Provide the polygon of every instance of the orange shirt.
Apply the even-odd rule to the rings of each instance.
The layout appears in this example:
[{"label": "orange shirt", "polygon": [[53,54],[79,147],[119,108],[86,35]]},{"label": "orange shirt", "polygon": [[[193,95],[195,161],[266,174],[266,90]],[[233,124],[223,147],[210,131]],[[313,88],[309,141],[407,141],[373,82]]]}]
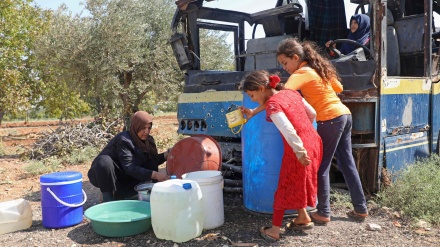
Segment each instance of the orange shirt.
[{"label": "orange shirt", "polygon": [[338,80],[334,79],[329,84],[322,83],[322,78],[317,74],[315,70],[307,66],[307,62],[303,62],[298,70],[293,73],[288,79],[285,85],[286,88],[294,90],[300,90],[305,99],[315,110],[317,114],[316,121],[323,121],[330,120],[345,114],[351,114],[350,110],[342,103],[336,93],[342,92],[343,88],[342,84]]}]

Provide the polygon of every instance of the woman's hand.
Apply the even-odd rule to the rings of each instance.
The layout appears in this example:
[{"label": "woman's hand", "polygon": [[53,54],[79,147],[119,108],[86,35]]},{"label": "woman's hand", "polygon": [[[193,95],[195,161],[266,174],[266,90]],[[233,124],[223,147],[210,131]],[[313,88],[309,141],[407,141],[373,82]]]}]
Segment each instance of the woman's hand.
[{"label": "woman's hand", "polygon": [[307,166],[311,164],[311,160],[307,154],[305,154],[299,158],[299,162],[304,166]]},{"label": "woman's hand", "polygon": [[243,114],[243,116],[244,114],[247,120],[249,120],[252,116],[253,118],[254,112],[254,110],[252,109],[247,108],[243,106],[240,106],[239,108]]},{"label": "woman's hand", "polygon": [[166,174],[161,172],[159,172],[153,171],[151,178],[160,182],[167,180],[171,177]]},{"label": "woman's hand", "polygon": [[[332,50],[336,49],[336,43],[333,42],[333,40],[328,40],[330,41],[327,41],[325,45],[326,49],[325,50],[328,54],[329,56],[333,58],[336,55],[334,51]],[[330,47],[331,46],[333,47]]]},{"label": "woman's hand", "polygon": [[330,46],[333,46],[333,48],[336,48],[336,44],[332,41],[334,40],[330,40],[326,42],[325,45],[327,48],[330,48]]},{"label": "woman's hand", "polygon": [[164,156],[165,160],[167,160],[170,153],[172,149],[173,148],[168,148],[167,151],[164,152]]}]

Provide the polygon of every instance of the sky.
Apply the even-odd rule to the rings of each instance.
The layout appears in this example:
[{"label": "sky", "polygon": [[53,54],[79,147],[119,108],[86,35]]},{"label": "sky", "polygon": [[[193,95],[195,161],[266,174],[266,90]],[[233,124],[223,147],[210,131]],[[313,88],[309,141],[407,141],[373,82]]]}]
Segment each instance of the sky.
[{"label": "sky", "polygon": [[39,6],[44,9],[51,9],[56,10],[60,5],[64,3],[69,9],[72,13],[76,14],[77,12],[78,14],[84,9],[85,1],[86,0],[34,0],[35,3]]},{"label": "sky", "polygon": [[[232,10],[249,13],[253,13],[275,7],[277,0],[261,0],[256,4],[257,1],[253,0],[215,0],[211,2],[205,2],[204,6],[208,7],[225,9]],[[347,22],[348,23],[350,19],[352,14],[354,14],[357,4],[350,3],[350,0],[344,0],[345,5],[347,13],[353,13],[351,14],[346,14]],[[256,31],[255,37],[258,38],[264,37],[264,31],[262,25],[258,25]],[[246,22],[245,27],[246,38],[250,38],[252,34],[252,29]],[[305,0],[298,0],[302,6],[305,6]],[[230,43],[233,43],[231,36],[230,39]]]},{"label": "sky", "polygon": [[[276,0],[259,0],[257,5],[255,0],[215,0],[213,1],[204,3],[204,6],[214,8],[219,8],[249,13],[253,13],[274,7],[276,3]],[[73,14],[79,14],[83,11],[85,4],[86,0],[34,0],[38,5],[44,9],[46,8],[56,10],[60,5],[64,3]],[[354,14],[357,5],[350,3],[350,0],[344,0],[347,7],[346,9],[347,13],[352,13]],[[258,25],[256,33],[256,38],[264,37],[264,33],[263,29],[261,25]],[[252,30],[249,25],[246,24],[245,28],[246,34],[246,38],[251,37]],[[233,40],[232,36],[228,37],[228,42],[232,44]],[[304,6],[305,0],[298,0]],[[347,24],[351,16],[350,14],[347,17]],[[86,15],[87,13],[85,10],[81,15]]]},{"label": "sky", "polygon": [[[274,7],[277,1],[273,0],[259,0],[257,5],[255,0],[216,0],[211,2],[205,2],[204,6],[215,8],[221,8],[238,11],[250,13],[256,12]],[[41,8],[57,9],[63,2],[69,9],[73,14],[80,13],[84,8],[84,4],[86,0],[34,0]],[[350,0],[344,0],[348,6],[347,11],[349,13],[354,13],[356,5],[350,3]],[[304,0],[299,0],[301,4],[304,3]],[[348,19],[351,17],[348,15]]]},{"label": "sky", "polygon": [[[204,3],[204,6],[214,8],[220,8],[239,11],[243,12],[252,13],[271,8],[275,7],[276,1],[274,0],[258,0],[258,5],[256,0],[215,0],[213,1]],[[41,8],[57,9],[63,2],[69,9],[73,14],[79,14],[83,11],[86,0],[34,0]],[[350,18],[354,13],[357,5],[350,3],[350,0],[344,0],[346,7],[347,16],[347,26]],[[261,25],[257,28],[256,38],[264,36],[264,34]],[[435,15],[435,20],[436,26],[440,26],[440,17],[437,15]],[[249,37],[251,32],[251,28],[245,26],[246,33],[246,37]],[[305,0],[299,0],[300,3],[304,5]],[[84,11],[81,15],[85,15],[88,13]],[[155,1],[153,0],[145,0],[148,1]]]}]

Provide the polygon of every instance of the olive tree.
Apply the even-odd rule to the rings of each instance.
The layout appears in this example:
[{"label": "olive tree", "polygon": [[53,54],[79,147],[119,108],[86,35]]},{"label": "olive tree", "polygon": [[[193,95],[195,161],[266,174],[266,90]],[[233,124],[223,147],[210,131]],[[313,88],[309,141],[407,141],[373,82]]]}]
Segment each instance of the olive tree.
[{"label": "olive tree", "polygon": [[34,57],[32,50],[32,44],[34,40],[44,28],[45,24],[43,16],[45,14],[41,10],[32,6],[30,0],[2,0],[0,3],[0,124],[6,112],[13,114],[30,109],[32,102],[38,99],[38,92],[41,87],[30,65]]},{"label": "olive tree", "polygon": [[88,59],[86,50],[89,37],[88,29],[90,21],[68,13],[65,5],[63,5],[56,11],[49,11],[46,20],[48,24],[47,30],[42,34],[38,38],[34,43],[34,53],[37,58],[34,64],[34,68],[37,73],[39,79],[43,84],[41,91],[40,99],[37,104],[45,109],[46,114],[62,119],[65,118],[73,118],[89,112],[90,108],[86,100],[87,93],[85,85],[89,85],[90,72],[87,65]]},{"label": "olive tree", "polygon": [[[85,111],[89,105],[95,113],[111,114],[121,116],[128,120],[132,113],[140,109],[151,111],[154,106],[162,102],[175,101],[182,88],[184,72],[180,71],[169,42],[171,35],[170,24],[176,8],[173,0],[157,0],[153,1],[137,0],[88,0],[85,5],[88,15],[71,15],[62,7],[51,15],[49,20],[50,28],[36,43],[38,60],[39,75],[45,83],[45,94],[39,104],[52,112],[65,112],[72,113]],[[230,67],[234,60],[230,58],[231,51],[224,35],[214,32],[203,33],[204,45],[207,51],[215,52],[215,56],[206,55],[207,69]]]},{"label": "olive tree", "polygon": [[149,92],[157,92],[158,97],[171,96],[176,95],[180,90],[181,75],[177,71],[172,51],[168,43],[170,32],[169,24],[175,8],[173,2],[169,0],[146,1],[140,0],[88,0],[86,7],[91,14],[90,40],[88,47],[88,56],[90,60],[90,68],[95,77],[93,81],[93,90],[101,102],[112,103],[99,96],[105,96],[119,97],[122,103],[122,115],[128,119],[134,111],[139,110],[139,106]]}]

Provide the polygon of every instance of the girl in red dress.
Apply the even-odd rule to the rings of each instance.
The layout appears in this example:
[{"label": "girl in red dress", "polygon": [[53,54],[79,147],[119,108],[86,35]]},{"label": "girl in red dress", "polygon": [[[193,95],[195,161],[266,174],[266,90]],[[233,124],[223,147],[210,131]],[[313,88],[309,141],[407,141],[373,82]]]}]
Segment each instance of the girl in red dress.
[{"label": "girl in red dress", "polygon": [[[272,242],[279,240],[280,236],[280,230],[285,210],[294,209],[298,211],[298,217],[287,224],[287,229],[302,230],[312,229],[313,223],[306,210],[307,206],[316,207],[317,183],[317,173],[322,157],[322,144],[321,139],[312,124],[316,114],[312,107],[307,103],[297,91],[291,90],[283,90],[283,85],[277,75],[271,75],[265,70],[258,71],[254,71],[247,75],[240,85],[240,89],[246,93],[253,101],[265,106],[266,112],[266,119],[273,122],[281,133],[284,146],[284,153],[282,161],[278,186],[274,196],[272,227],[264,227],[260,229],[260,233],[267,241]],[[250,110],[242,107],[243,114],[246,114]]]}]

